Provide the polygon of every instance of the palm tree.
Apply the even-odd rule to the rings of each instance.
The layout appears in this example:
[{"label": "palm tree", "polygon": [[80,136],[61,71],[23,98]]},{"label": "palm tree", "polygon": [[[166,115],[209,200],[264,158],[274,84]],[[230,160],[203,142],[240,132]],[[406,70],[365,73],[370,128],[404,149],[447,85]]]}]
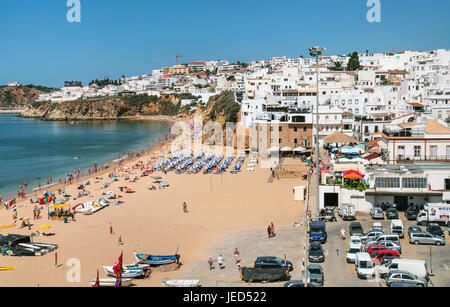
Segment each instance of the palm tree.
[{"label": "palm tree", "polygon": [[343,62],[342,61],[338,61],[334,62],[333,60],[334,67],[330,68],[330,70],[335,71],[343,71],[344,69],[343,64],[342,66]]}]

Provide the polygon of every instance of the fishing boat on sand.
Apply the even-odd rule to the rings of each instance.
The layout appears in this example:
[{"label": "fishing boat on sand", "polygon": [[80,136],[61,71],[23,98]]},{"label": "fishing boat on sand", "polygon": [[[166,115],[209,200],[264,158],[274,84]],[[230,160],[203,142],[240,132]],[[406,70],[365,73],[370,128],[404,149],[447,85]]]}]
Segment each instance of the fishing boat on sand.
[{"label": "fishing boat on sand", "polygon": [[[136,268],[132,269],[124,269],[122,273],[122,277],[125,278],[136,278],[144,276],[144,268]],[[111,276],[115,276],[114,269],[113,271],[113,266],[108,266],[102,265],[107,275]]]},{"label": "fishing boat on sand", "polygon": [[[116,282],[116,279],[114,278],[101,278],[103,279],[99,279],[99,286],[102,287],[114,287]],[[121,282],[122,287],[127,287],[131,285],[132,285],[132,279],[130,278],[123,278]],[[95,285],[96,281],[97,280],[90,280],[90,284],[93,286]]]},{"label": "fishing boat on sand", "polygon": [[135,251],[134,254],[135,257],[137,262],[142,263],[148,264],[153,266],[162,265],[174,263],[179,263],[179,261],[180,255],[176,254],[172,255],[160,255],[142,254],[138,254]]}]

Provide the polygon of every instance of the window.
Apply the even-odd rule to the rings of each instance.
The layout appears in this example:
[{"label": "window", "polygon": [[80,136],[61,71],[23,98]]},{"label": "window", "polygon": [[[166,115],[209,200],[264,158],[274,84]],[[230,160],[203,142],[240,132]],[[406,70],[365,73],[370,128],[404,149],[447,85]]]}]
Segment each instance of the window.
[{"label": "window", "polygon": [[270,130],[270,132],[273,132],[273,127],[271,125]]},{"label": "window", "polygon": [[297,144],[298,143],[298,139],[296,138],[294,138],[294,144]]},{"label": "window", "polygon": [[352,104],[352,99],[349,99],[348,102],[348,104]]},{"label": "window", "polygon": [[306,132],[307,131],[307,127],[303,127],[303,131]]},{"label": "window", "polygon": [[410,178],[402,178],[402,188],[427,188],[427,178],[421,178],[414,177]]},{"label": "window", "polygon": [[421,146],[414,146],[414,158],[420,158],[421,156]]},{"label": "window", "polygon": [[397,151],[398,152],[397,155],[397,159],[400,160],[404,159],[405,151],[405,147],[403,146],[398,146]]},{"label": "window", "polygon": [[430,158],[433,159],[437,159],[437,146],[430,146]]},{"label": "window", "polygon": [[399,188],[400,186],[400,178],[384,177],[377,177],[375,181],[376,187],[379,188]]},{"label": "window", "polygon": [[280,125],[279,130],[279,132],[282,132],[282,127]]},{"label": "window", "polygon": [[273,143],[273,139],[271,137],[270,142],[272,145]]},{"label": "window", "polygon": [[282,141],[282,138],[279,138],[279,142],[281,145]]},{"label": "window", "polygon": [[294,132],[297,132],[297,127],[294,127]]},{"label": "window", "polygon": [[356,114],[359,114],[359,108],[356,108],[355,111]]}]

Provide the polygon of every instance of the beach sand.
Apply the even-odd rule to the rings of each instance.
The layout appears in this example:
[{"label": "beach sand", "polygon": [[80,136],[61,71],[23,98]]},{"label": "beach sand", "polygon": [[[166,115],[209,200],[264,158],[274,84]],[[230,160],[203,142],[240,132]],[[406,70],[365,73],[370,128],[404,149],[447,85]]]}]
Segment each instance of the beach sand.
[{"label": "beach sand", "polygon": [[[205,250],[219,240],[223,239],[228,231],[252,228],[260,228],[262,233],[266,233],[267,225],[272,222],[277,226],[294,224],[303,220],[303,202],[294,201],[293,186],[307,184],[298,178],[276,179],[271,183],[267,182],[271,173],[269,169],[262,169],[257,165],[254,172],[246,172],[247,159],[242,168],[243,172],[236,174],[225,173],[222,175],[182,174],[156,172],[152,175],[162,176],[170,185],[168,189],[147,190],[154,180],[149,176],[142,177],[135,183],[124,182],[123,178],[103,190],[101,183],[94,183],[93,178],[87,190],[91,191],[91,196],[68,202],[71,207],[88,200],[98,200],[104,192],[109,191],[122,195],[124,204],[117,206],[110,206],[90,216],[76,214],[76,221],[65,224],[61,221],[48,221],[46,209],[42,212],[42,218],[33,222],[32,230],[15,228],[3,229],[0,233],[5,235],[9,233],[28,234],[37,230],[39,225],[50,224],[53,228],[41,231],[57,233],[54,237],[35,237],[34,242],[53,243],[60,245],[56,251],[58,266],[55,265],[55,251],[42,256],[30,257],[18,257],[0,256],[0,266],[13,266],[16,270],[0,272],[0,286],[89,286],[89,280],[95,279],[97,268],[100,272],[100,277],[107,277],[100,264],[113,265],[123,250],[124,256],[124,264],[135,263],[133,252],[159,254],[173,254],[178,249],[183,264],[179,270],[170,272],[160,272],[154,271],[149,279],[136,279],[134,283],[138,286],[162,286],[161,280],[176,279],[187,265],[202,259],[207,267],[207,259],[203,259]],[[28,199],[17,203],[19,217],[32,217],[32,206]],[[0,225],[7,225],[12,223],[12,210],[1,209],[0,214]],[[80,282],[69,282],[67,276],[77,277],[73,273],[74,269],[68,265],[80,260]],[[130,194],[120,193],[119,186],[131,187],[137,193]],[[78,193],[76,184],[66,187],[70,193]],[[183,212],[183,202],[187,202],[189,214]],[[124,245],[117,244],[120,235]],[[138,169],[130,172],[140,175]],[[110,222],[114,233],[110,235]],[[103,179],[112,182],[104,174]],[[148,161],[147,157],[136,160]],[[132,162],[125,163],[131,168]],[[196,275],[189,278],[196,279]]]}]

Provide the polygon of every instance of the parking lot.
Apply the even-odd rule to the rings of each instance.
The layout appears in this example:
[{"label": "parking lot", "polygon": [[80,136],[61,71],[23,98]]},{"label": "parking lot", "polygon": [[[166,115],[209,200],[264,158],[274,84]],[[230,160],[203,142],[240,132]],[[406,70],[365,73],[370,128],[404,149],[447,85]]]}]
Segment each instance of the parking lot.
[{"label": "parking lot", "polygon": [[[229,232],[228,236],[207,250],[203,252],[204,260],[191,264],[180,272],[179,278],[186,279],[199,279],[203,286],[242,287],[260,286],[265,287],[282,287],[286,281],[262,283],[248,283],[241,281],[238,268],[234,261],[233,251],[237,247],[241,255],[241,266],[253,267],[255,259],[259,256],[275,256],[289,260],[293,263],[294,269],[290,274],[291,280],[302,279],[302,260],[305,255],[304,246],[306,236],[305,227],[297,225],[299,227],[289,226],[277,227],[277,236],[269,239],[264,229],[249,229]],[[338,222],[326,222],[328,238],[324,245],[325,261],[321,263],[324,273],[324,287],[386,287],[385,281],[377,276],[374,280],[367,280],[359,279],[356,274],[355,265],[346,263],[346,255],[349,245],[348,227],[351,221],[342,221],[338,216]],[[446,246],[431,246],[432,256],[432,262],[430,262],[430,245],[413,245],[408,242],[407,230],[409,226],[416,225],[415,221],[407,221],[402,212],[399,217],[403,222],[406,233],[405,238],[401,239],[402,251],[401,258],[426,260],[429,272],[433,271],[434,275],[430,277],[429,287],[437,287],[450,286],[450,244],[447,229],[445,228]],[[390,220],[373,220],[369,214],[357,214],[357,221],[361,223],[365,233],[369,230],[373,222],[382,222],[385,232],[389,232]],[[219,254],[223,254],[225,269],[219,269],[217,263],[214,270],[210,270],[206,260],[211,256],[216,259]],[[347,233],[346,241],[342,239],[339,232],[343,226]]]}]

